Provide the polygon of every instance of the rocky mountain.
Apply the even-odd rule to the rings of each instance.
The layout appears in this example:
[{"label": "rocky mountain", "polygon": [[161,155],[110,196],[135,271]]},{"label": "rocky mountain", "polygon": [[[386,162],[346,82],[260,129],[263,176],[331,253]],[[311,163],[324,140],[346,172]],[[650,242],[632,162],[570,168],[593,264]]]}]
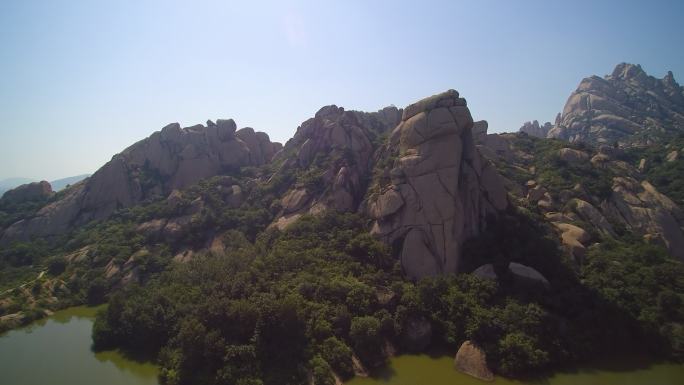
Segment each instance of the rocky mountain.
[{"label": "rocky mountain", "polygon": [[634,155],[619,149],[604,145],[596,149],[589,147],[579,147],[556,141],[541,140],[518,134],[492,134],[482,146],[482,153],[495,163],[506,178],[506,188],[517,200],[519,205],[530,206],[543,215],[544,220],[557,228],[561,242],[575,258],[583,259],[592,238],[588,234],[601,234],[605,237],[617,237],[617,229],[626,229],[652,242],[660,243],[666,247],[673,256],[684,260],[684,217],[682,209],[672,200],[658,191],[637,168]]},{"label": "rocky mountain", "polygon": [[215,383],[333,384],[367,372],[398,352],[423,352],[431,346],[448,346],[456,351],[455,368],[485,380],[497,375],[522,376],[637,346],[656,357],[684,358],[684,263],[684,187],[682,183],[684,138],[657,139],[679,131],[678,87],[674,81],[639,75],[640,68],[621,64],[611,77],[585,79],[555,124],[526,123],[517,134],[489,134],[486,120],[474,121],[465,99],[455,89],[425,98],[400,109],[392,106],[375,112],[352,111],[330,104],[302,123],[285,146],[270,141],[267,135],[225,120],[184,128],[175,123],[128,147],[88,178],[54,194],[47,181],[19,187],[0,198],[0,287],[0,330],[18,326],[55,309],[73,304],[110,302],[108,309],[99,315],[93,331],[95,348],[119,348],[149,352],[159,358],[162,382],[194,383],[199,373]]},{"label": "rocky mountain", "polygon": [[675,80],[671,71],[661,80],[647,75],[639,65],[622,63],[617,65],[611,74],[604,77],[593,76],[583,79],[575,92],[571,94],[563,109],[561,119],[547,134],[549,138],[556,138],[574,142],[584,142],[594,144],[645,145],[664,135],[676,135],[684,132],[684,89]]},{"label": "rocky mountain", "polygon": [[378,141],[390,130],[396,126],[401,116],[401,111],[395,107],[389,107],[374,113],[347,111],[343,108],[332,105],[321,108],[314,117],[304,122],[297,130],[293,138],[286,143],[282,152],[276,155],[274,162],[279,166],[269,180],[288,179],[297,179],[292,183],[284,186],[287,190],[281,201],[282,208],[275,221],[274,225],[282,229],[306,213],[316,214],[329,209],[340,211],[356,211],[365,193],[373,166],[373,155]]},{"label": "rocky mountain", "polygon": [[548,133],[553,127],[553,126],[549,121],[540,126],[539,121],[535,120],[531,122],[526,122],[520,127],[519,132],[523,132],[534,137],[545,138],[547,137]]},{"label": "rocky mountain", "polygon": [[0,239],[0,244],[40,237],[56,236],[94,220],[107,219],[115,210],[133,206],[147,199],[168,195],[172,190],[185,188],[205,178],[245,166],[257,166],[268,162],[282,148],[280,144],[270,142],[268,135],[248,127],[237,131],[234,120],[219,120],[215,123],[209,120],[206,126],[198,125],[182,129],[178,123],[169,124],[149,137],[127,148],[98,170],[92,176],[68,189],[61,198],[42,208],[31,217],[13,224],[4,230]]}]

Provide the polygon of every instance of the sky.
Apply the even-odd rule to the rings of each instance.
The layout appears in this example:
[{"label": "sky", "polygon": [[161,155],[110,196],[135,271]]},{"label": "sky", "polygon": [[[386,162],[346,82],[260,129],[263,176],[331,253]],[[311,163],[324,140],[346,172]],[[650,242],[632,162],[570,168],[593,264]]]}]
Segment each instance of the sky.
[{"label": "sky", "polygon": [[401,107],[427,96],[453,88],[466,98],[475,120],[487,119],[491,132],[516,131],[526,120],[552,121],[583,77],[609,74],[619,62],[639,63],[652,76],[663,77],[669,69],[680,82],[684,77],[684,1],[487,0],[459,1],[271,1],[67,1],[1,0],[0,5],[0,178],[19,177],[50,180],[95,171],[115,154],[173,121],[188,126],[220,118],[234,118],[239,128],[249,126],[269,134],[272,140],[284,142],[294,134],[298,125],[325,105],[334,104],[350,109],[374,111],[391,104]]}]

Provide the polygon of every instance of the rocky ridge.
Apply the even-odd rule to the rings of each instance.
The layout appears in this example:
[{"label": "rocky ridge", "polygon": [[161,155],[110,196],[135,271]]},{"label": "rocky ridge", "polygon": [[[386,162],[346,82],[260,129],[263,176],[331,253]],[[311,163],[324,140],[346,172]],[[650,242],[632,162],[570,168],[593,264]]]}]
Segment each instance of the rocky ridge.
[{"label": "rocky ridge", "polygon": [[529,135],[536,137],[542,138],[546,138],[548,133],[553,127],[553,126],[549,121],[540,126],[539,121],[535,120],[531,122],[530,121],[526,122],[520,127],[519,132],[523,132]]},{"label": "rocky ridge", "polygon": [[646,74],[640,65],[620,63],[610,75],[603,77],[593,76],[583,79],[576,90],[569,97],[563,109],[561,118],[547,134],[548,138],[556,138],[574,142],[584,142],[593,144],[646,145],[662,134],[680,133],[684,131],[684,89],[675,80],[671,71],[664,78],[658,79]]},{"label": "rocky ridge", "polygon": [[94,220],[107,219],[115,210],[133,206],[145,200],[169,194],[172,190],[185,188],[203,179],[244,166],[257,166],[268,162],[282,146],[270,141],[267,134],[246,127],[237,131],[234,120],[219,120],[215,123],[209,120],[206,126],[199,125],[183,128],[177,123],[169,124],[149,137],[134,144],[115,156],[90,177],[67,190],[63,198],[40,209],[33,218],[20,221],[5,229],[0,238],[2,244],[30,239],[34,237],[48,237],[63,234],[71,229]]}]

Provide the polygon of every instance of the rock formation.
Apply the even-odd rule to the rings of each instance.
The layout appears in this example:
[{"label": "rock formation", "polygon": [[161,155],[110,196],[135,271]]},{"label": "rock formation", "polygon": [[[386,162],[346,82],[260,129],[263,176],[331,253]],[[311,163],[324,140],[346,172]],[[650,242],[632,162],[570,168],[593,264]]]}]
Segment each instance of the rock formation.
[{"label": "rock formation", "polygon": [[490,369],[488,368],[485,353],[481,348],[471,341],[465,341],[459,349],[455,357],[454,362],[455,368],[459,371],[484,381],[494,381],[494,376]]},{"label": "rock formation", "polygon": [[354,111],[345,111],[344,108],[333,105],[321,108],[314,117],[303,122],[292,139],[287,142],[282,152],[276,157],[276,161],[282,161],[281,167],[271,179],[296,171],[309,175],[313,180],[302,180],[292,185],[281,200],[282,210],[274,224],[280,228],[284,228],[305,213],[315,214],[331,209],[342,212],[356,211],[364,195],[373,165],[374,142],[379,136],[395,127],[401,118],[401,111],[395,107],[387,107],[375,113],[369,113]]},{"label": "rock formation", "polygon": [[0,200],[1,203],[12,203],[17,204],[32,201],[39,201],[44,200],[53,195],[53,191],[49,182],[45,181],[35,182],[24,184],[5,192]]},{"label": "rock formation", "polygon": [[481,158],[475,146],[472,133],[473,121],[465,101],[454,89],[413,103],[404,109],[401,123],[393,130],[387,143],[380,150],[382,159],[388,166],[377,175],[373,192],[368,199],[366,210],[375,221],[372,233],[393,245],[398,252],[403,268],[409,277],[418,278],[445,272],[457,272],[463,241],[478,234],[484,229],[488,215],[494,215],[508,206],[507,196],[502,180],[492,165]]},{"label": "rock formation", "polygon": [[[657,79],[646,74],[639,65],[622,63],[617,66],[611,74],[603,78],[596,76],[583,79],[575,92],[571,94],[565,106],[559,123],[548,132],[548,137],[563,139],[572,142],[586,142],[594,144],[606,143],[633,144],[648,144],[655,134],[665,133],[674,131],[681,132],[684,127],[684,89],[675,81],[671,71],[662,79]],[[645,136],[633,135],[641,133],[650,133]]]},{"label": "rock formation", "polygon": [[684,212],[670,199],[656,190],[651,184],[646,181],[639,182],[632,178],[626,177],[614,177],[613,182],[613,193],[610,199],[601,205],[602,210],[609,216],[619,221],[630,230],[642,235],[646,238],[660,241],[668,250],[670,254],[684,260]]},{"label": "rock formation", "polygon": [[243,166],[260,165],[268,162],[281,147],[279,143],[271,143],[266,134],[247,128],[236,131],[235,121],[218,119],[216,123],[208,121],[206,126],[198,125],[182,129],[178,123],[169,124],[149,137],[134,144],[115,156],[86,180],[71,187],[63,198],[44,207],[33,218],[17,222],[6,230],[0,239],[0,243],[62,234],[75,226],[81,225],[93,220],[103,220],[118,209],[132,206],[148,198],[168,195],[173,189],[181,189],[196,183],[202,179],[223,173]]},{"label": "rock formation", "polygon": [[536,137],[542,138],[546,138],[548,133],[554,126],[549,122],[544,123],[544,125],[540,126],[539,121],[535,120],[531,122],[526,122],[520,127],[519,132],[523,132],[529,135]]}]

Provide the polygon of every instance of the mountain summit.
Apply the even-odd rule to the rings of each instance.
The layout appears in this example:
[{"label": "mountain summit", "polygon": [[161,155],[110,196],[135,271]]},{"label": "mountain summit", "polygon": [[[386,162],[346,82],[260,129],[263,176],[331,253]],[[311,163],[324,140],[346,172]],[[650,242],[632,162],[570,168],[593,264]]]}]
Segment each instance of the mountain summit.
[{"label": "mountain summit", "polygon": [[593,76],[583,79],[575,92],[571,94],[563,109],[561,119],[547,134],[549,138],[563,139],[572,142],[585,142],[595,144],[616,144],[620,145],[647,144],[660,136],[676,134],[684,132],[684,89],[675,80],[671,71],[661,80],[647,75],[640,65],[622,63],[617,65],[611,74],[604,77]]}]

